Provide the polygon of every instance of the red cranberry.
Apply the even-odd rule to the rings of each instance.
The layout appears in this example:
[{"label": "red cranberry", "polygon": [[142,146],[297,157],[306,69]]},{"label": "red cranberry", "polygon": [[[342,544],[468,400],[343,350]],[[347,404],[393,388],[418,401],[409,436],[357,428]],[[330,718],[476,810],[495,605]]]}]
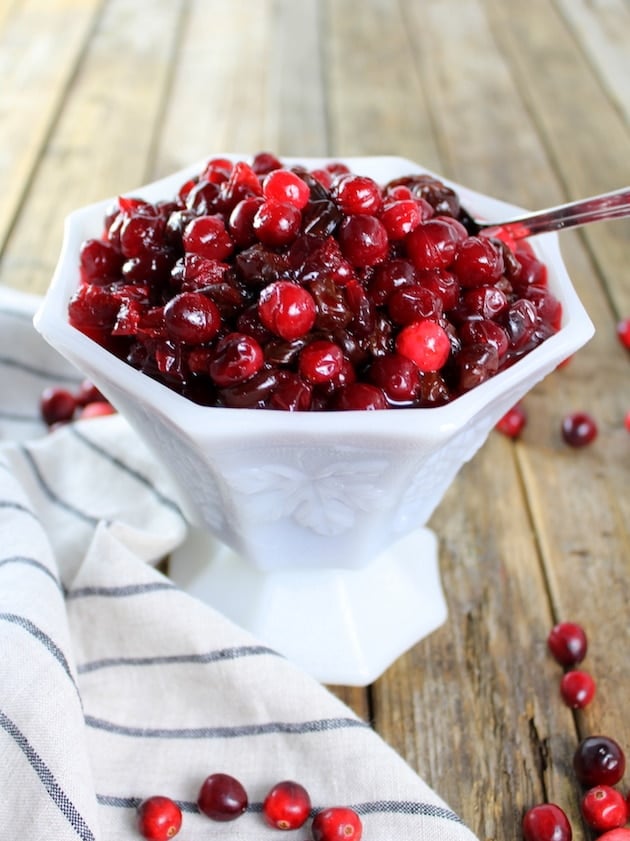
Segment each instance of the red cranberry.
[{"label": "red cranberry", "polygon": [[262,184],[263,196],[267,199],[271,199],[277,202],[292,205],[299,209],[303,209],[310,199],[310,189],[303,179],[293,172],[283,169],[275,169],[265,176]]},{"label": "red cranberry", "polygon": [[499,359],[503,358],[507,352],[509,347],[508,337],[504,329],[497,323],[489,319],[470,319],[464,322],[459,328],[458,335],[463,344],[467,345],[478,344],[485,344],[492,345],[496,349]]},{"label": "red cranberry", "polygon": [[119,251],[106,242],[95,239],[88,239],[82,245],[80,251],[80,270],[82,282],[100,284],[109,283],[119,275],[123,261]]},{"label": "red cranberry", "polygon": [[618,338],[621,343],[626,349],[630,350],[630,317],[626,317],[619,321],[616,328]]},{"label": "red cranberry", "polygon": [[457,238],[450,224],[444,218],[433,218],[416,227],[405,239],[405,247],[410,260],[419,271],[424,271],[448,268],[454,259],[457,247]]},{"label": "red cranberry", "polygon": [[491,240],[481,237],[469,237],[463,241],[459,243],[453,265],[453,269],[457,275],[461,285],[466,288],[487,284],[491,284],[499,279],[503,273],[504,267],[502,252]]},{"label": "red cranberry", "polygon": [[571,622],[561,622],[554,626],[548,636],[547,641],[548,647],[555,660],[562,666],[572,666],[578,664],[585,658],[588,647],[587,635],[581,625]]},{"label": "red cranberry", "polygon": [[443,367],[451,353],[451,344],[447,333],[442,326],[435,321],[426,319],[409,324],[401,330],[396,339],[396,349],[398,353],[412,360],[421,372],[437,371]]},{"label": "red cranberry", "polygon": [[303,786],[296,782],[290,781],[283,781],[276,784],[268,793],[263,802],[263,816],[270,826],[283,830],[291,830],[300,828],[310,816],[311,802],[309,794]]},{"label": "red cranberry", "polygon": [[455,363],[458,374],[458,388],[463,392],[469,391],[486,381],[498,371],[498,353],[494,345],[472,344],[463,347],[455,358]]},{"label": "red cranberry", "polygon": [[383,261],[387,255],[389,242],[386,229],[376,217],[368,215],[357,215],[348,217],[343,221],[339,231],[339,241],[343,255],[355,267],[368,267],[373,266]]},{"label": "red cranberry", "polygon": [[416,271],[409,261],[401,259],[392,259],[377,266],[369,283],[369,292],[376,305],[382,305],[386,303],[389,297],[396,289],[414,284],[416,280]]},{"label": "red cranberry", "polygon": [[197,804],[201,812],[211,819],[218,821],[230,821],[236,819],[246,811],[248,804],[247,794],[242,784],[231,775],[223,773],[216,773],[207,777],[201,787],[198,795]]},{"label": "red cranberry", "polygon": [[534,806],[527,811],[523,817],[522,826],[524,841],[571,841],[572,833],[569,821],[564,811],[558,806],[552,803],[547,803]]},{"label": "red cranberry", "polygon": [[442,301],[436,293],[419,284],[405,285],[391,293],[387,301],[387,310],[392,320],[397,324],[404,325],[425,319],[438,320],[442,314],[443,308]]},{"label": "red cranberry", "polygon": [[525,427],[527,420],[527,416],[522,406],[518,404],[508,411],[499,421],[496,426],[497,430],[508,437],[515,439],[519,437]]},{"label": "red cranberry", "polygon": [[630,432],[630,410],[627,411],[624,417],[624,425],[626,429]]},{"label": "red cranberry", "polygon": [[409,405],[415,401],[420,391],[420,382],[417,365],[409,359],[397,353],[391,353],[378,358],[372,364],[369,371],[369,378],[372,383],[382,389],[390,403],[397,405]]},{"label": "red cranberry", "polygon": [[311,830],[314,841],[360,841],[362,834],[362,824],[358,815],[354,810],[344,807],[331,807],[317,813],[313,820]]},{"label": "red cranberry", "polygon": [[266,199],[259,207],[255,213],[252,225],[257,238],[266,245],[273,247],[278,247],[286,245],[294,240],[299,232],[301,223],[301,212],[295,205],[270,199]]},{"label": "red cranberry", "polygon": [[81,408],[78,415],[79,419],[87,419],[115,414],[117,413],[115,409],[108,401],[94,401]]},{"label": "red cranberry", "polygon": [[150,841],[167,841],[177,835],[182,825],[182,813],[180,807],[170,798],[163,796],[153,796],[142,801],[137,807],[136,822],[139,833],[146,839]]},{"label": "red cranberry", "polygon": [[585,412],[576,412],[568,415],[563,418],[561,428],[562,436],[565,442],[572,447],[577,448],[586,446],[594,441],[598,433],[598,427],[591,415]]},{"label": "red cranberry", "polygon": [[418,281],[424,286],[437,294],[442,300],[444,311],[452,310],[458,303],[460,292],[460,286],[459,282],[454,274],[441,268],[419,273]]},{"label": "red cranberry", "polygon": [[590,828],[600,833],[620,827],[627,823],[628,815],[627,805],[622,793],[608,785],[599,785],[590,789],[584,794],[580,805],[583,818]]},{"label": "red cranberry", "polygon": [[287,340],[295,339],[308,333],[315,322],[317,312],[315,302],[312,295],[305,289],[297,284],[287,281],[278,281],[264,288],[260,294],[258,306],[258,314],[263,325],[272,332]]},{"label": "red cranberry", "polygon": [[215,303],[202,294],[194,292],[184,292],[172,298],[166,305],[163,312],[164,320],[169,337],[176,341],[188,344],[202,344],[212,339],[217,333],[221,325],[221,316]]},{"label": "red cranberry", "polygon": [[598,836],[598,841],[630,841],[630,829],[621,827],[606,832]]},{"label": "red cranberry", "polygon": [[387,409],[388,407],[387,401],[383,392],[380,388],[366,383],[356,382],[352,382],[335,392],[334,407],[338,410],[344,411],[353,410],[367,410],[369,411]]},{"label": "red cranberry", "polygon": [[226,229],[223,220],[219,215],[214,216],[200,216],[196,218],[187,225],[183,235],[183,242],[185,250],[210,259],[224,260],[233,252],[233,243]]},{"label": "red cranberry", "polygon": [[625,756],[623,750],[615,740],[609,737],[596,735],[587,737],[581,741],[574,754],[573,765],[577,778],[582,785],[590,787],[603,784],[613,786],[623,777],[625,770]]},{"label": "red cranberry", "polygon": [[271,153],[265,152],[259,152],[254,157],[252,163],[252,169],[259,175],[264,175],[276,169],[281,169],[282,165],[279,159]]},{"label": "red cranberry", "polygon": [[349,174],[339,179],[334,186],[332,192],[333,197],[339,208],[348,216],[365,214],[370,215],[376,215],[380,210],[382,203],[381,189],[377,183],[369,177]]},{"label": "red cranberry", "polygon": [[423,221],[420,209],[418,203],[414,199],[388,202],[381,213],[380,218],[387,231],[389,239],[394,242],[402,240]]},{"label": "red cranberry", "polygon": [[220,387],[230,386],[247,380],[255,375],[264,365],[264,355],[262,349],[256,340],[246,334],[233,332],[228,334],[220,340],[216,348],[215,355],[209,366],[209,374],[213,381]]},{"label": "red cranberry", "polygon": [[255,243],[256,239],[254,228],[254,219],[258,210],[263,203],[263,199],[259,197],[249,197],[238,202],[233,209],[230,215],[228,223],[228,229],[231,236],[236,245],[240,247],[246,247]]},{"label": "red cranberry", "polygon": [[591,702],[595,694],[596,685],[594,680],[591,675],[586,672],[579,670],[571,670],[564,674],[561,680],[560,687],[561,695],[566,705],[574,709],[583,709]]},{"label": "red cranberry", "polygon": [[342,349],[335,343],[324,340],[319,340],[306,345],[301,352],[299,358],[299,370],[301,375],[312,384],[324,383],[336,379],[343,369],[344,357]]},{"label": "red cranberry", "polygon": [[40,408],[41,414],[45,422],[49,426],[58,423],[68,422],[73,418],[77,405],[77,401],[74,395],[66,389],[55,387],[48,387],[42,393],[40,399]]},{"label": "red cranberry", "polygon": [[75,395],[77,404],[80,406],[85,406],[89,403],[103,401],[105,399],[99,390],[89,379],[85,379],[81,383]]}]

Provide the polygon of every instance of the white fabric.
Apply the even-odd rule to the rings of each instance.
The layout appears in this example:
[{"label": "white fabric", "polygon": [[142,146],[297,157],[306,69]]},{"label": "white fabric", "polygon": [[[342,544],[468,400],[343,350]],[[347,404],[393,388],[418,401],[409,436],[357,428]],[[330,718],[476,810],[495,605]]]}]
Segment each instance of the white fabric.
[{"label": "white fabric", "polygon": [[[46,385],[78,386],[82,377],[43,343],[30,324],[37,300],[0,289],[0,828],[0,836],[28,841],[114,841],[137,838],[134,807],[141,798],[164,793],[180,802],[185,813],[181,841],[215,838],[255,841],[280,837],[261,820],[260,805],[267,790],[280,779],[296,779],[309,789],[315,808],[349,804],[362,815],[365,841],[474,841],[473,835],[419,777],[364,723],[322,686],[214,611],[173,586],[153,565],[184,540],[187,528],[166,477],[120,416],[91,419],[47,432],[38,417],[39,394]],[[216,770],[233,774],[245,784],[251,804],[246,814],[231,824],[214,823],[196,811],[195,800],[202,780]],[[304,841],[308,827],[284,835]]]}]

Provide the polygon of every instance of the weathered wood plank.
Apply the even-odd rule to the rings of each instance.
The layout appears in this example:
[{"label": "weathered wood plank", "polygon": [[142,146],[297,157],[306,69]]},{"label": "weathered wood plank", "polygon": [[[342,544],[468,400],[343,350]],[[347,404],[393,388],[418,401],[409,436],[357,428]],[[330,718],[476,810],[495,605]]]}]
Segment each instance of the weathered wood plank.
[{"label": "weathered wood plank", "polygon": [[[520,95],[533,115],[543,142],[569,198],[578,198],[621,187],[628,183],[629,130],[622,117],[606,95],[581,51],[576,49],[574,38],[567,30],[564,20],[546,0],[535,0],[516,9],[508,8],[498,0],[487,0],[486,6],[503,49],[511,64]],[[630,237],[630,220],[590,226],[583,234],[618,313],[630,312],[630,291],[628,284],[615,283],[615,274],[627,264],[627,244]]]},{"label": "weathered wood plank", "polygon": [[222,152],[253,153],[265,149],[280,154],[325,155],[327,144],[319,40],[318,3],[314,0],[304,0],[298,4],[285,0],[273,0],[252,4],[245,1],[201,0],[192,4],[183,31],[176,72],[164,119],[155,166],[155,173],[164,174],[196,160]]},{"label": "weathered wood plank", "polygon": [[0,252],[65,96],[67,89],[103,0],[30,0],[19,4],[3,3],[0,8],[0,120],[2,127],[2,150],[0,156]]},{"label": "weathered wood plank", "polygon": [[32,186],[16,219],[0,269],[0,282],[36,292],[45,290],[58,255],[63,216],[76,207],[130,189],[144,181],[165,86],[169,73],[174,40],[177,32],[181,3],[170,0],[143,0],[130,4],[122,0],[111,0],[91,40],[85,59],[64,102],[64,108],[45,148]]},{"label": "weathered wood plank", "polygon": [[328,0],[325,4],[325,27],[324,48],[329,114],[331,152],[337,155],[358,155],[387,154],[407,157],[433,169],[438,169],[439,162],[431,113],[427,106],[426,93],[415,69],[414,56],[399,5],[385,0],[370,0],[361,4],[360,15],[352,4]]},{"label": "weathered wood plank", "polygon": [[556,0],[558,7],[590,61],[596,75],[622,114],[626,122],[630,124],[630,8],[625,0]]}]

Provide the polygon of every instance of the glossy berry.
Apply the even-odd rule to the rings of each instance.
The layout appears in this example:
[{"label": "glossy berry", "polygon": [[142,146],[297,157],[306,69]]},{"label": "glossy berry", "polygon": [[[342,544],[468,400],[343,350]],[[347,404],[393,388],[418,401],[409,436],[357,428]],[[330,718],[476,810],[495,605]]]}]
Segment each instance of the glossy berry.
[{"label": "glossy berry", "polygon": [[343,369],[344,361],[344,355],[340,346],[332,342],[324,340],[317,340],[305,346],[299,355],[299,371],[303,378],[312,384],[325,383],[336,379]]},{"label": "glossy berry", "polygon": [[73,418],[77,405],[76,397],[72,393],[66,389],[55,387],[48,387],[42,393],[40,399],[40,410],[42,417],[47,425],[52,426],[53,424],[67,422]]},{"label": "glossy berry", "polygon": [[435,321],[428,319],[412,323],[402,329],[396,338],[396,351],[414,362],[419,371],[424,372],[438,371],[444,366],[451,352],[451,344],[448,335],[442,326]]},{"label": "glossy berry", "polygon": [[579,670],[572,670],[565,673],[562,678],[560,684],[560,693],[566,705],[574,709],[583,709],[591,702],[595,694],[596,687],[594,679],[589,673]]},{"label": "glossy berry", "polygon": [[264,818],[269,825],[282,830],[290,830],[297,829],[303,825],[310,815],[311,805],[310,797],[306,789],[298,783],[293,781],[283,781],[276,784],[269,792],[264,800],[262,809]]},{"label": "glossy berry", "polygon": [[626,430],[630,432],[630,410],[628,410],[624,417],[624,426]]},{"label": "glossy berry", "polygon": [[564,811],[554,803],[545,803],[530,808],[523,817],[522,828],[524,841],[571,841],[572,833],[569,821]]},{"label": "glossy berry", "polygon": [[598,785],[588,790],[583,796],[580,804],[582,815],[585,821],[591,828],[599,833],[614,829],[625,825],[628,818],[627,804],[623,796],[619,791],[608,785]]},{"label": "glossy berry", "polygon": [[618,322],[616,330],[620,342],[626,349],[630,350],[630,317],[626,317]]},{"label": "glossy berry", "polygon": [[402,240],[423,221],[421,210],[419,204],[413,199],[388,202],[385,206],[379,218],[386,229],[390,240],[393,241],[398,241]]},{"label": "glossy berry", "polygon": [[374,180],[366,176],[352,175],[347,175],[338,180],[332,192],[333,197],[339,208],[348,216],[365,214],[376,215],[381,208],[382,200],[380,187]]},{"label": "glossy berry", "polygon": [[139,833],[146,839],[150,841],[167,841],[177,835],[182,825],[182,813],[180,807],[170,798],[163,796],[153,796],[142,801],[137,808],[136,823]]},{"label": "glossy berry", "polygon": [[333,405],[335,409],[343,411],[357,410],[366,411],[382,410],[388,408],[388,403],[382,390],[376,386],[367,383],[357,382],[350,382],[335,393]]},{"label": "glossy berry", "polygon": [[219,310],[215,303],[203,294],[194,292],[183,292],[171,299],[164,308],[164,321],[169,337],[175,341],[187,344],[202,344],[212,339],[218,331],[221,324],[221,318]]},{"label": "glossy berry", "polygon": [[586,446],[593,442],[597,436],[598,432],[598,428],[596,423],[592,416],[585,412],[577,412],[568,415],[563,418],[561,428],[562,436],[565,442],[572,447],[578,448]]},{"label": "glossy berry", "polygon": [[384,226],[376,217],[367,215],[356,215],[345,218],[339,230],[339,241],[343,255],[353,266],[360,268],[374,266],[383,261],[387,254],[389,244],[387,232]]},{"label": "glossy berry", "polygon": [[231,386],[245,381],[251,378],[260,371],[264,363],[264,355],[260,344],[252,337],[243,333],[234,332],[228,334],[219,341],[213,358],[208,367],[208,372],[214,383],[221,387]]},{"label": "glossy berry", "polygon": [[331,807],[317,813],[313,820],[311,830],[313,841],[360,841],[362,834],[362,824],[358,814],[354,810],[344,807]]},{"label": "glossy berry", "polygon": [[258,305],[258,314],[263,325],[270,331],[284,339],[289,340],[298,338],[306,334],[313,326],[316,316],[316,306],[313,297],[305,288],[289,281],[277,281],[264,288],[260,294]]},{"label": "glossy berry", "polygon": [[247,794],[242,784],[232,776],[224,773],[216,773],[207,777],[201,787],[198,795],[197,804],[200,811],[208,817],[217,821],[230,821],[236,819],[246,811],[248,804]]},{"label": "glossy berry", "polygon": [[230,255],[233,249],[233,243],[222,218],[217,215],[197,217],[188,224],[183,235],[183,244],[186,251],[214,260],[224,260]]},{"label": "glossy berry", "polygon": [[623,777],[625,770],[625,756],[623,750],[615,740],[609,737],[596,735],[587,737],[581,741],[574,754],[573,765],[578,780],[582,785],[590,787],[600,785],[614,786]]},{"label": "glossy berry", "polygon": [[548,647],[553,657],[561,666],[572,666],[578,664],[585,658],[588,647],[586,632],[581,625],[571,622],[561,622],[554,626],[548,636],[547,641]]},{"label": "glossy berry", "polygon": [[598,836],[598,841],[630,841],[630,829],[626,828],[620,827],[608,831]]},{"label": "glossy berry", "polygon": [[515,439],[519,437],[526,425],[527,421],[527,415],[522,405],[518,404],[513,407],[500,419],[496,425],[497,430],[507,437]]},{"label": "glossy berry", "polygon": [[258,208],[254,216],[252,226],[254,233],[261,242],[272,247],[279,247],[291,243],[296,237],[299,231],[301,223],[301,211],[293,204],[278,201],[273,199],[266,199]]},{"label": "glossy berry", "polygon": [[302,178],[289,170],[281,169],[275,169],[265,176],[262,184],[263,196],[267,199],[272,199],[277,202],[289,204],[301,210],[308,203],[310,195],[309,187]]},{"label": "glossy berry", "polygon": [[466,288],[478,286],[494,282],[500,278],[504,269],[504,264],[501,250],[490,240],[482,237],[470,237],[459,243],[453,264],[453,270],[457,275],[461,285]]}]

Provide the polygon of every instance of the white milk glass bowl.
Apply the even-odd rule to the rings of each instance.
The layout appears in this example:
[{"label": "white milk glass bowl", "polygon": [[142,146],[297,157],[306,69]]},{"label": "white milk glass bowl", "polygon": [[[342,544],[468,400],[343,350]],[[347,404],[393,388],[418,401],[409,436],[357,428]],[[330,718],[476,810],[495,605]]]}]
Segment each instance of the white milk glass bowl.
[{"label": "white milk glass bowl", "polygon": [[[499,419],[536,384],[589,339],[594,329],[570,282],[554,234],[541,235],[531,242],[538,256],[547,266],[550,289],[563,305],[562,328],[512,366],[443,407],[384,411],[294,412],[206,407],[193,403],[121,361],[68,323],[68,303],[79,282],[79,249],[84,239],[100,236],[108,200],[74,211],[67,219],[59,262],[34,324],[48,342],[95,383],[154,452],[176,483],[191,526],[189,540],[171,557],[170,574],[181,587],[209,603],[324,682],[364,685],[378,677],[398,656],[445,621],[447,612],[438,569],[438,541],[426,524],[462,465],[479,449]],[[354,172],[371,176],[379,183],[427,169],[396,156],[342,159]],[[475,217],[503,220],[520,214],[523,210],[441,178],[457,192],[465,209]],[[182,183],[203,169],[201,162],[132,192],[150,201],[172,198]],[[322,159],[282,159],[285,165],[322,166]]]}]

